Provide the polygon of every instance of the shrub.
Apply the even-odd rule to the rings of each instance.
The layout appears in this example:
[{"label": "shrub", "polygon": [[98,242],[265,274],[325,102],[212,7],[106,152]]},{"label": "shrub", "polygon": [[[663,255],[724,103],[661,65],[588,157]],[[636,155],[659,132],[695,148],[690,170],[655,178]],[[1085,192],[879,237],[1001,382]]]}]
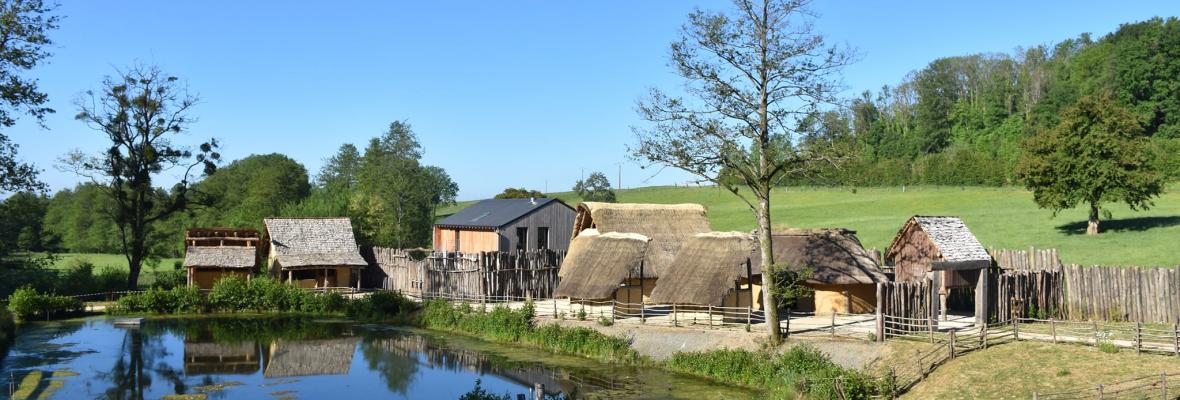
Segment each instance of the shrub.
[{"label": "shrub", "polygon": [[78,314],[83,311],[83,303],[78,299],[62,296],[41,293],[31,287],[26,286],[15,291],[8,298],[8,309],[17,319],[26,320],[34,316],[41,315],[47,319],[56,316],[62,316]]},{"label": "shrub", "polygon": [[157,313],[162,314],[197,313],[204,310],[204,302],[198,289],[194,287],[178,287],[168,290],[153,288],[143,293],[125,296],[119,299],[111,309],[111,313]]},{"label": "shrub", "polygon": [[598,324],[602,326],[607,327],[612,326],[615,322],[609,318],[605,317],[600,317],[598,320]]},{"label": "shrub", "polygon": [[350,301],[347,306],[346,315],[351,318],[361,320],[380,320],[398,317],[404,317],[410,311],[416,308],[413,302],[403,296],[400,292],[384,291],[378,291],[364,297]]}]

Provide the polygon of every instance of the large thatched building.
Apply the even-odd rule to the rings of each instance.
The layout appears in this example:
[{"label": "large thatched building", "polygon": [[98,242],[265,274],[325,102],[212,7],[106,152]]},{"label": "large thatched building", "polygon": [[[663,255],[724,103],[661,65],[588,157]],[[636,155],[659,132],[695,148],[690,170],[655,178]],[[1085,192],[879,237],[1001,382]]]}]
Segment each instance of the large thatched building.
[{"label": "large thatched building", "polygon": [[[618,291],[620,301],[635,303],[635,295],[642,297],[649,296],[657,281],[673,264],[681,246],[697,234],[712,231],[705,208],[698,204],[647,204],[582,202],[578,205],[572,237],[576,238],[586,230],[591,229],[603,234],[614,232],[639,234],[649,239],[643,259],[642,274],[634,274],[624,282],[624,289]],[[567,254],[566,263],[571,258]]]},{"label": "large thatched building", "polygon": [[310,288],[319,287],[360,287],[360,272],[367,264],[360,254],[353,232],[350,218],[269,218],[264,220],[270,244],[268,260],[272,274],[287,282],[293,282],[302,287]]},{"label": "large thatched building", "polygon": [[614,298],[627,303],[641,303],[643,287],[637,288],[633,294],[629,287],[620,287],[625,281],[634,280],[643,273],[643,259],[649,245],[649,238],[639,234],[614,232],[602,234],[592,229],[584,231],[572,240],[570,247],[558,273],[561,278],[554,296],[594,300]]},{"label": "large thatched building", "polygon": [[730,307],[750,307],[761,309],[761,292],[760,277],[754,274],[750,261],[750,256],[754,248],[754,239],[749,233],[729,232],[698,233],[682,245],[671,266],[665,270],[651,295],[651,302]]},{"label": "large thatched building", "polygon": [[[948,309],[947,299],[952,290],[959,289],[966,293],[980,284],[980,271],[989,268],[993,262],[990,255],[961,219],[947,216],[913,216],[902,226],[885,253],[885,259],[895,267],[897,281],[913,282],[931,279],[940,299],[940,309],[944,318]],[[984,304],[985,289],[976,293],[975,309],[978,320],[980,307]]]},{"label": "large thatched building", "polygon": [[[797,271],[804,271],[808,276],[804,284],[814,290],[814,297],[802,300],[798,305],[800,311],[813,311],[817,314],[846,313],[868,313],[876,311],[876,283],[888,280],[874,256],[862,246],[854,231],[842,229],[788,229],[771,234],[775,262]],[[752,256],[757,271],[761,273],[761,261],[757,251]]]},{"label": "large thatched building", "polygon": [[261,251],[261,239],[258,230],[246,228],[192,228],[185,231],[186,250],[184,260],[188,286],[196,286],[202,289],[211,289],[214,282],[224,277],[234,276],[244,279],[250,279],[257,273]]}]

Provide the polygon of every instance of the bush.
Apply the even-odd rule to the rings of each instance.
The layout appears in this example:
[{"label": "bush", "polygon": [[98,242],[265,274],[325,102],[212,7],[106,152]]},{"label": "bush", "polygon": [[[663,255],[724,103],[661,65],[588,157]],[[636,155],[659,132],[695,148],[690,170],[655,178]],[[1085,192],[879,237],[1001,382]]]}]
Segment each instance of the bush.
[{"label": "bush", "polygon": [[165,314],[198,313],[204,311],[204,302],[199,291],[196,287],[178,287],[168,290],[153,288],[143,293],[121,297],[109,311],[113,313],[152,313]]},{"label": "bush", "polygon": [[[797,345],[778,355],[768,353],[726,349],[704,352],[676,353],[664,363],[667,368],[675,371],[705,376],[731,383],[754,387],[769,388],[781,388],[789,393],[778,393],[779,397],[787,397],[793,391],[817,398],[866,398],[884,391],[879,382],[863,371],[851,370],[838,366],[819,350],[807,345]],[[836,392],[838,387],[843,387],[842,396]]]},{"label": "bush", "polygon": [[8,298],[8,310],[13,313],[16,318],[22,320],[27,320],[34,316],[43,316],[47,319],[57,316],[64,316],[80,314],[83,310],[83,303],[78,299],[62,296],[41,293],[31,287],[26,286],[15,291]]},{"label": "bush", "polygon": [[364,297],[350,301],[347,306],[346,315],[351,318],[361,320],[383,320],[392,318],[403,317],[416,308],[415,304],[399,292],[385,291],[378,291]]},{"label": "bush", "polygon": [[279,281],[267,278],[258,278],[246,281],[236,277],[227,277],[216,282],[210,292],[208,298],[209,308],[214,311],[227,312],[242,312],[246,311],[263,312],[301,312],[326,314],[344,312],[349,303],[340,293],[313,293]]}]

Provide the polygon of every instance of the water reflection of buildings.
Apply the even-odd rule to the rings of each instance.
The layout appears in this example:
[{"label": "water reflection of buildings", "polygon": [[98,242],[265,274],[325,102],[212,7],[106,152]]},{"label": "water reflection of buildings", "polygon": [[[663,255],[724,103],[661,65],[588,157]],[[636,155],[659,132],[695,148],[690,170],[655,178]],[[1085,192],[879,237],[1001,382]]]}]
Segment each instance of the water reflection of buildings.
[{"label": "water reflection of buildings", "polygon": [[208,374],[212,375],[233,374],[253,374],[262,369],[264,377],[284,377],[318,375],[339,375],[348,373],[355,350],[356,338],[293,341],[279,340],[268,345],[255,342],[225,343],[204,342],[186,339],[184,349],[184,367],[186,375]]},{"label": "water reflection of buildings", "polygon": [[546,368],[535,363],[524,362],[498,361],[478,351],[458,348],[444,348],[436,346],[424,337],[416,335],[407,335],[398,337],[375,340],[372,346],[406,358],[417,359],[419,355],[423,356],[428,366],[453,371],[464,370],[484,374],[496,375],[530,388],[536,383],[544,384],[546,395],[554,396],[563,393],[572,393],[583,392],[587,390],[622,389],[627,385],[624,381],[611,376]]}]

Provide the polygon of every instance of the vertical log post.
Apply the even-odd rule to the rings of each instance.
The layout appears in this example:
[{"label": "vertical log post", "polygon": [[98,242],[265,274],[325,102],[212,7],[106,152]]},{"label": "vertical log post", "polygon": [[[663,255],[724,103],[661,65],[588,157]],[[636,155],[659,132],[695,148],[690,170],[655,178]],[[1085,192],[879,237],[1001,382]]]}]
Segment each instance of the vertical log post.
[{"label": "vertical log post", "polygon": [[884,342],[884,331],[883,308],[883,282],[877,282],[876,287],[876,338],[878,342]]},{"label": "vertical log post", "polygon": [[836,314],[834,311],[831,313],[830,320],[830,336],[833,337],[835,336],[836,326]]},{"label": "vertical log post", "polygon": [[678,323],[678,315],[676,305],[677,304],[673,303],[673,326],[679,326]]},{"label": "vertical log post", "polygon": [[1167,385],[1167,376],[1166,372],[1160,372],[1160,376],[1161,400],[1169,400],[1168,394]]},{"label": "vertical log post", "polygon": [[1014,315],[1012,319],[1013,323],[1013,337],[1014,341],[1018,341],[1020,340],[1019,335],[1019,318],[1015,316]]},{"label": "vertical log post", "polygon": [[1180,328],[1175,322],[1172,326],[1173,342],[1174,352],[1177,357],[1180,357]]},{"label": "vertical log post", "polygon": [[748,306],[747,309],[747,320],[746,329],[748,333],[751,330],[752,314],[752,307]]},{"label": "vertical log post", "polygon": [[708,323],[710,328],[714,327],[713,326],[713,320],[712,316],[713,312],[713,307],[710,303],[710,305],[708,305]]},{"label": "vertical log post", "polygon": [[1098,326],[1096,321],[1092,321],[1092,325],[1094,340],[1094,345],[1097,346],[1099,345],[1099,335]]},{"label": "vertical log post", "polygon": [[536,383],[534,386],[533,396],[534,400],[544,400],[545,396],[544,395],[544,384],[540,383]]},{"label": "vertical log post", "polygon": [[951,359],[955,358],[955,346],[956,332],[953,328],[949,332],[949,339],[948,343],[949,357]]},{"label": "vertical log post", "polygon": [[1051,318],[1050,319],[1050,326],[1052,341],[1052,343],[1056,344],[1057,342],[1056,325],[1055,319]]},{"label": "vertical log post", "polygon": [[1135,344],[1136,353],[1141,355],[1141,347],[1142,343],[1141,334],[1141,323],[1137,321],[1134,327],[1135,341],[1134,346]]}]

